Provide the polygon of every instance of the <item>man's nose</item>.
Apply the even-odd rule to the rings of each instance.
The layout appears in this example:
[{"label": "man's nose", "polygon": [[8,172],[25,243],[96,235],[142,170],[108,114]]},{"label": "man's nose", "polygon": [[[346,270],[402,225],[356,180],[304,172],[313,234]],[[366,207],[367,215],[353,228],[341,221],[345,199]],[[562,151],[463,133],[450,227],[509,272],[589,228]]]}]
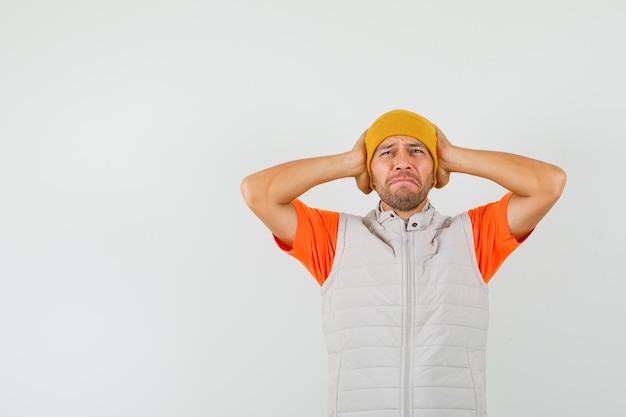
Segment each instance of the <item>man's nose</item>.
[{"label": "man's nose", "polygon": [[394,168],[397,170],[406,169],[411,167],[408,156],[403,152],[401,152],[396,155],[394,162]]}]

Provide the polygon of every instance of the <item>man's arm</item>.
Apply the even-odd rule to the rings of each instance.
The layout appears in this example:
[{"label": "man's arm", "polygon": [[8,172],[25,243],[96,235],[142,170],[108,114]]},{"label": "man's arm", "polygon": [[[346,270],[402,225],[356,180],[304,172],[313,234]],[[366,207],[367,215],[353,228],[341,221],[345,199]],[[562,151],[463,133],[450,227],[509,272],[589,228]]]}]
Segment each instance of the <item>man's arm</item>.
[{"label": "man's arm", "polygon": [[369,185],[369,176],[365,167],[366,159],[364,140],[364,132],[351,151],[339,154],[297,160],[277,165],[247,176],[241,183],[241,192],[247,205],[275,236],[288,246],[293,246],[293,241],[297,227],[297,214],[291,202],[312,188],[320,184],[341,178],[355,177],[359,189],[365,193],[371,192]]},{"label": "man's arm", "polygon": [[507,212],[510,234],[517,239],[524,237],[535,228],[538,223],[547,213],[559,198],[566,183],[566,173],[560,168],[551,164],[522,156],[509,153],[462,148],[452,145],[441,131],[437,129],[438,142],[439,168],[437,174],[438,181],[437,188],[443,187],[448,182],[450,173],[458,172],[481,177],[494,181],[513,193],[509,201]]}]

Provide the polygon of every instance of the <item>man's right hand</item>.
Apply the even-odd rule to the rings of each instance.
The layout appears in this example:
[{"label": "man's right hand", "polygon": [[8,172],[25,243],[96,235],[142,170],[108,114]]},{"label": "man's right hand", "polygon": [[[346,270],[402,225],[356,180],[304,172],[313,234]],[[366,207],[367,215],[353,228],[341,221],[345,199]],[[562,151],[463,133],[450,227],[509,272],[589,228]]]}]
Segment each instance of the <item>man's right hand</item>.
[{"label": "man's right hand", "polygon": [[362,162],[362,170],[359,174],[355,175],[355,178],[357,186],[364,194],[368,194],[372,192],[372,190],[370,187],[370,177],[366,166],[367,162],[367,156],[365,144],[364,142],[367,131],[367,128],[359,138],[353,147],[352,152],[356,158],[361,158]]}]

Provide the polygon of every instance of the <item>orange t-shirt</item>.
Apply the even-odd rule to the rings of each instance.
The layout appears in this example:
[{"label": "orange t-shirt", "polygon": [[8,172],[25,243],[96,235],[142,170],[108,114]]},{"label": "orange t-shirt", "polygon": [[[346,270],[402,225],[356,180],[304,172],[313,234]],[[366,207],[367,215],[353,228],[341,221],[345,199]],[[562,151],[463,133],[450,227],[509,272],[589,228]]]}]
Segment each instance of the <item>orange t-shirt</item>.
[{"label": "orange t-shirt", "polygon": [[[339,213],[312,208],[307,206],[299,200],[294,200],[293,204],[297,212],[298,224],[293,247],[289,247],[279,240],[274,238],[280,248],[299,260],[321,285],[329,275],[334,260],[338,230]],[[525,239],[528,235],[519,241],[510,234],[507,218],[507,211],[508,201],[513,193],[509,192],[499,201],[475,208],[468,211],[472,226],[477,263],[483,279],[487,283],[506,259]]]}]

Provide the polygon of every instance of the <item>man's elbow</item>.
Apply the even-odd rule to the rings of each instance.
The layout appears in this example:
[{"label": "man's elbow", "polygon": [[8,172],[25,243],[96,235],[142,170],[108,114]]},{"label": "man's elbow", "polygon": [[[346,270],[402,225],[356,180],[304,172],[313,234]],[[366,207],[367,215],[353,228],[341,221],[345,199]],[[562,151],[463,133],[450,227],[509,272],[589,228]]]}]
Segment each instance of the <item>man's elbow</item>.
[{"label": "man's elbow", "polygon": [[566,172],[557,166],[550,166],[549,171],[544,171],[537,179],[538,183],[538,187],[535,194],[542,206],[551,207],[558,201],[561,196],[567,180]]},{"label": "man's elbow", "polygon": [[565,187],[567,180],[567,176],[564,170],[559,167],[554,166],[553,171],[551,175],[551,179],[548,192],[550,193],[553,198],[555,202],[560,198]]},{"label": "man's elbow", "polygon": [[253,178],[251,176],[247,176],[241,181],[240,186],[240,191],[243,198],[248,207],[252,208],[258,200],[258,196],[256,191],[259,188],[255,186]]}]

